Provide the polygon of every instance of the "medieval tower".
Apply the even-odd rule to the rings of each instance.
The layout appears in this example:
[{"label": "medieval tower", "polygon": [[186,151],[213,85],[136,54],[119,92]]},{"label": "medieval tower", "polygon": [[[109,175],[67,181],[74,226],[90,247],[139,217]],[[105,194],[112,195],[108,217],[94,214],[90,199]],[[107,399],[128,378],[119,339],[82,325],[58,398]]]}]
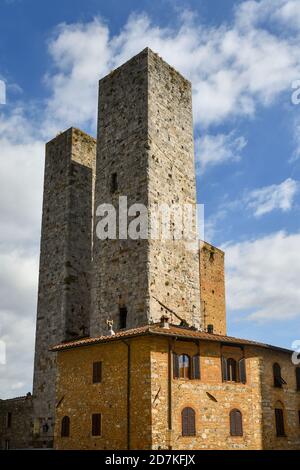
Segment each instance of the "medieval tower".
[{"label": "medieval tower", "polygon": [[[194,162],[191,84],[156,54],[147,48],[139,54],[100,81],[99,92],[99,104],[95,210],[101,205],[109,203],[118,209],[120,197],[126,196],[129,213],[129,222],[140,209],[141,204],[149,210],[159,210],[163,205],[182,208],[185,204],[195,207],[196,197]],[[196,226],[192,228],[188,241],[174,236],[174,220],[170,217],[170,239],[154,239],[149,235],[151,222],[149,221],[148,232],[138,240],[126,239],[126,226],[124,239],[109,240],[99,240],[95,234],[93,258],[94,270],[91,321],[91,335],[98,335],[107,332],[106,319],[113,319],[115,329],[135,327],[158,321],[166,307],[174,322],[183,322],[198,329],[201,325],[199,289],[199,269]],[[125,229],[118,224],[116,231]],[[94,218],[97,224],[97,211]]]},{"label": "medieval tower", "polygon": [[78,130],[72,128],[58,136],[46,145],[46,150],[40,262],[35,354],[33,391],[34,401],[34,438],[52,442],[54,421],[56,370],[56,357],[49,352],[49,348],[56,342],[89,334],[91,267],[93,179],[95,162],[95,143],[94,139]]}]

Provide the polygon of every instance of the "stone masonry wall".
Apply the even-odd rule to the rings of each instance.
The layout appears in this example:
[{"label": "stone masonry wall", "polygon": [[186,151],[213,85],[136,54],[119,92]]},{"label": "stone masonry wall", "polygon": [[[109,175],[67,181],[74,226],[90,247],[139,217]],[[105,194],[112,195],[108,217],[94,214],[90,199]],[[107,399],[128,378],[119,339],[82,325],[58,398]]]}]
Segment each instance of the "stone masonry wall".
[{"label": "stone masonry wall", "polygon": [[[0,400],[0,449],[24,449],[31,445],[32,437],[32,425],[33,427],[32,416],[33,411],[32,404],[32,398],[30,394],[28,396],[15,398],[14,399]],[[9,424],[8,417],[9,412],[11,416]]]},{"label": "stone masonry wall", "polygon": [[[53,439],[56,371],[56,355],[49,352],[49,347],[61,341],[89,333],[91,253],[93,176],[95,161],[95,140],[77,129],[71,128],[50,141],[46,147],[45,171],[39,279],[33,392],[34,402],[34,433],[37,441],[47,439],[50,447]],[[46,436],[40,434],[44,424],[48,424],[49,430]]]},{"label": "stone masonry wall", "polygon": [[[195,204],[193,137],[190,83],[149,49],[146,49],[100,81],[99,90],[99,102],[97,168],[95,195],[95,211],[100,204],[111,204],[118,208],[119,196],[127,196],[128,207],[135,203],[144,205],[149,209],[157,203],[176,204]],[[120,307],[127,307],[127,327],[133,327],[160,320],[164,304],[191,325],[200,326],[199,283],[199,264],[196,250],[190,252],[185,242],[172,239],[166,242],[159,240],[99,240],[95,235],[94,248],[93,305],[91,323],[91,335],[107,332],[106,319],[112,319],[116,330],[120,327],[119,314]],[[117,188],[112,190],[113,177],[117,180]],[[181,321],[174,315],[173,323]],[[191,238],[195,241],[195,229]],[[100,219],[96,216],[96,224]]]},{"label": "stone masonry wall", "polygon": [[[148,199],[147,176],[147,147],[148,143],[147,126],[147,53],[141,53],[102,79],[99,84],[99,103],[96,184],[95,189],[95,212],[100,204],[111,204],[118,211],[120,196],[127,196],[128,207],[135,203],[142,203],[147,206]],[[93,305],[91,320],[91,336],[107,332],[106,320],[110,317],[114,322],[114,329],[119,329],[119,307],[127,307],[127,326],[131,327],[147,322],[148,302],[148,275],[147,271],[148,249],[148,240],[119,239],[117,232],[117,239],[100,240],[94,232],[94,246],[93,259],[94,269],[92,293]],[[115,173],[118,186],[112,191],[112,178]],[[99,217],[95,216],[95,224],[100,221]]]},{"label": "stone masonry wall", "polygon": [[201,241],[200,244],[199,254],[200,262],[200,287],[201,309],[201,314],[203,321],[204,330],[207,330],[208,325],[213,325],[213,330],[215,334],[226,335],[226,314],[225,291],[224,255],[224,252],[206,242]]},{"label": "stone masonry wall", "polygon": [[[195,217],[196,192],[195,179],[193,131],[192,112],[192,92],[190,83],[156,54],[149,50],[148,57],[148,101],[149,171],[148,181],[149,189],[149,206],[151,210],[157,205],[165,204],[171,208],[179,207],[183,211],[189,204]],[[177,314],[191,326],[201,327],[200,308],[199,267],[197,233],[194,217],[193,224],[187,223],[182,228],[190,233],[177,233],[178,228],[175,217],[170,219],[170,240],[159,239],[150,241],[149,266],[150,310],[150,321],[159,322],[162,313],[161,303]],[[171,321],[175,324],[179,322],[178,318],[171,314]],[[185,222],[183,213],[181,220]]]},{"label": "stone masonry wall", "polygon": [[[262,354],[263,363],[262,372],[262,395],[263,399],[262,403],[263,419],[263,444],[265,449],[300,449],[300,424],[299,420],[300,404],[300,391],[297,391],[296,382],[296,368],[292,361],[292,353],[286,353],[264,350]],[[286,437],[277,437],[275,430],[275,414],[274,410],[278,401],[283,405]],[[281,373],[282,377],[286,383],[280,388],[274,387],[273,372],[273,364],[277,362],[281,367]]]}]

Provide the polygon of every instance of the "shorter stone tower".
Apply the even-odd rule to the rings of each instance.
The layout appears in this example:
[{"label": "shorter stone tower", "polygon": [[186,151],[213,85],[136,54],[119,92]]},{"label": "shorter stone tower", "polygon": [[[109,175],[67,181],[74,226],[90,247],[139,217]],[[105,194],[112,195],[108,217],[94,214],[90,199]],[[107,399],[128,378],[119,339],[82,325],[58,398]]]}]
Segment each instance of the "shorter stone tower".
[{"label": "shorter stone tower", "polygon": [[224,256],[224,252],[206,242],[201,241],[199,250],[200,260],[200,286],[201,308],[203,323],[203,330],[222,335],[226,335],[226,315],[225,292]]},{"label": "shorter stone tower", "polygon": [[37,317],[33,392],[34,414],[34,439],[46,445],[51,446],[54,424],[56,371],[56,356],[49,352],[49,348],[59,342],[89,334],[92,228],[93,186],[96,146],[94,139],[77,129],[71,128],[47,143],[46,150],[40,260]]}]

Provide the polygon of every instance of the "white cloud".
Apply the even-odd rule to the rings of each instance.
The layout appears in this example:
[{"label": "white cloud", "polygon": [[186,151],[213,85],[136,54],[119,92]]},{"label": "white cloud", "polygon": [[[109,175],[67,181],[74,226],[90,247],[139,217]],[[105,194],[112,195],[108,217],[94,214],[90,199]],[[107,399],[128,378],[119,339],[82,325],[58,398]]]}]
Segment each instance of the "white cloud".
[{"label": "white cloud", "polygon": [[167,61],[191,80],[193,85],[195,122],[203,126],[218,123],[234,116],[252,115],[258,105],[269,105],[282,92],[290,89],[291,84],[300,74],[300,55],[299,30],[285,29],[285,34],[281,35],[268,29],[263,21],[267,17],[275,22],[278,21],[278,8],[289,4],[288,0],[276,1],[263,0],[259,2],[243,2],[236,10],[236,15],[232,24],[223,24],[218,27],[207,27],[192,14],[183,14],[179,19],[179,25],[175,28],[159,27],[152,23],[148,15],[132,15],[119,34],[111,37],[107,26],[99,17],[88,23],[80,23],[69,25],[63,24],[58,27],[49,44],[49,51],[54,61],[54,69],[47,77],[47,82],[52,92],[48,104],[49,119],[64,127],[72,122],[78,125],[95,123],[97,87],[98,78],[104,75],[147,46],[157,52]]},{"label": "white cloud", "polygon": [[43,170],[44,162],[44,143],[38,139],[38,132],[35,128],[33,123],[25,117],[23,109],[19,108],[12,112],[8,108],[6,113],[0,114],[0,137],[1,159],[0,186],[0,230],[1,234],[0,249],[0,296],[1,300],[0,311],[0,341],[4,341],[6,348],[6,365],[0,365],[0,380],[1,398],[14,396],[17,390],[22,395],[31,390],[33,363],[34,333],[36,306],[38,269],[38,256],[42,199]]},{"label": "white cloud", "polygon": [[196,147],[197,163],[200,167],[202,174],[207,167],[218,165],[218,164],[240,160],[242,151],[247,144],[246,139],[242,136],[236,137],[234,133],[232,132],[229,134],[206,135],[196,140]]},{"label": "white cloud", "polygon": [[34,331],[35,321],[38,263],[38,257],[36,252],[34,255],[15,250],[15,251],[6,250],[1,245],[0,256],[0,263],[1,267],[0,278],[0,295],[1,301],[0,316],[1,320],[0,327],[0,341],[5,343],[6,349],[6,364],[0,366],[0,380],[1,398],[13,396],[18,388],[18,394],[24,395],[31,390],[33,363]]},{"label": "white cloud", "polygon": [[275,184],[251,191],[245,198],[245,202],[248,208],[254,211],[254,215],[258,217],[277,209],[281,210],[285,212],[291,210],[295,196],[299,188],[299,183],[291,178],[289,178],[277,185]]},{"label": "white cloud", "polygon": [[239,243],[233,243],[222,247],[225,251],[227,276],[227,301],[229,309],[233,311],[236,318],[243,315],[245,311],[250,312],[247,318],[260,321],[282,320],[300,316],[300,291],[299,287],[300,271],[300,234],[287,234],[283,232],[279,232],[258,239]]}]

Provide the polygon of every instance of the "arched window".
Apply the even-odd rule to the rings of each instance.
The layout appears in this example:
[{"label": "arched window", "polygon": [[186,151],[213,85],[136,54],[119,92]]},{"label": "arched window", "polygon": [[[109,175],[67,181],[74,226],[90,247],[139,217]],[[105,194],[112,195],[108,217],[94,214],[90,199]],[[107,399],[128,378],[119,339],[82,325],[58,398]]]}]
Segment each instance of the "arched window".
[{"label": "arched window", "polygon": [[275,417],[276,433],[277,437],[285,437],[284,415],[284,408],[282,403],[278,401],[275,405]]},{"label": "arched window", "polygon": [[196,435],[195,416],[195,412],[193,408],[187,407],[182,410],[182,436],[194,436]]},{"label": "arched window", "polygon": [[296,387],[297,391],[300,391],[300,367],[297,367],[295,373],[296,371]]},{"label": "arched window", "polygon": [[61,437],[69,437],[70,433],[70,418],[68,416],[64,416],[61,423]]},{"label": "arched window", "polygon": [[230,432],[231,436],[243,436],[242,414],[239,409],[237,409],[233,409],[230,413]]},{"label": "arched window", "polygon": [[230,381],[237,381],[237,363],[235,359],[231,358],[227,359],[227,380]]},{"label": "arched window", "polygon": [[279,364],[278,363],[274,363],[273,366],[273,371],[274,387],[281,388],[282,388],[282,385],[284,382],[281,376],[281,368]]},{"label": "arched window", "polygon": [[182,378],[186,379],[190,378],[190,359],[188,355],[184,354],[183,354],[179,356],[179,377]]}]

